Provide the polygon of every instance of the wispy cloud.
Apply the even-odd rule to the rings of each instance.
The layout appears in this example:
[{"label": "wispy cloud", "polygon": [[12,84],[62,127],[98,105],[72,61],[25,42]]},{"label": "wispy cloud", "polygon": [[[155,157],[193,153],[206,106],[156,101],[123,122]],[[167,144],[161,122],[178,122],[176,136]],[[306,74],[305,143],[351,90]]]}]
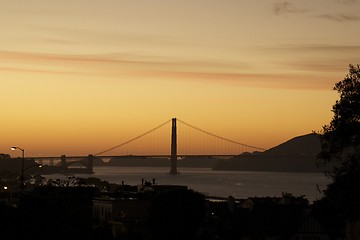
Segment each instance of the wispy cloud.
[{"label": "wispy cloud", "polygon": [[7,63],[0,63],[0,69],[9,71],[41,73],[68,74],[78,74],[101,75],[108,76],[112,74],[117,74],[122,73],[131,74],[137,76],[145,72],[178,71],[222,71],[229,72],[249,68],[249,64],[240,62],[215,61],[200,59],[189,59],[177,57],[171,57],[151,55],[144,55],[132,53],[121,53],[84,55],[78,54],[54,54],[46,53],[26,52],[0,51],[0,58],[7,59]]},{"label": "wispy cloud", "polygon": [[[356,10],[357,9],[359,8],[358,4],[360,3],[360,0],[332,0],[334,6],[332,7],[335,11],[329,12],[321,13],[317,15],[317,17],[332,21],[341,22],[353,22],[360,21],[360,16]],[[321,9],[319,9],[319,12],[322,12]]]},{"label": "wispy cloud", "polygon": [[89,73],[72,71],[67,71],[47,70],[32,68],[27,68],[21,67],[23,68],[9,67],[0,67],[0,71],[5,72],[19,72],[37,74],[56,74],[67,75],[65,74],[74,75],[86,75]]},{"label": "wispy cloud", "polygon": [[276,89],[310,89],[327,90],[331,89],[333,82],[327,78],[318,76],[312,78],[310,74],[288,73],[281,72],[273,73],[268,73],[264,72],[260,73],[236,73],[214,72],[193,72],[185,71],[181,72],[169,71],[160,71],[155,73],[149,73],[149,75],[153,74],[157,77],[162,77],[165,79],[178,79],[182,81],[197,81],[206,83],[209,82],[228,82],[228,84],[233,84],[240,85],[244,87],[269,88]]},{"label": "wispy cloud", "polygon": [[[0,56],[5,58],[9,60],[36,61],[42,61],[50,63],[53,62],[67,62],[72,63],[76,62],[89,63],[117,63],[115,62],[130,63],[134,61],[130,60],[119,59],[114,56],[108,55],[92,55],[60,54],[42,53],[30,52],[26,52],[4,51],[0,51]],[[141,63],[141,61],[137,61],[137,63]]]},{"label": "wispy cloud", "polygon": [[275,15],[289,14],[300,13],[305,12],[306,10],[297,6],[296,6],[292,3],[288,1],[282,1],[284,2],[279,2],[274,4],[274,11]]},{"label": "wispy cloud", "polygon": [[289,61],[280,63],[284,68],[286,68],[294,70],[301,70],[299,71],[304,72],[321,73],[319,72],[325,73],[329,73],[333,74],[337,72],[341,72],[345,69],[346,69],[347,65],[342,62],[338,60],[333,60],[325,62],[319,61],[314,61],[316,60],[311,61],[297,60],[291,60],[293,61]]},{"label": "wispy cloud", "polygon": [[[303,6],[299,6],[298,2],[294,2],[287,0],[275,3],[273,6],[273,11],[275,15],[297,14],[300,13],[308,13],[312,12],[313,16],[333,21],[340,22],[349,22],[360,21],[360,15],[356,12],[354,12],[354,6],[359,4],[360,0],[332,0],[332,3],[328,3],[329,6],[326,8],[321,8],[317,5],[310,2],[302,2]],[[303,7],[306,5],[308,7]]]},{"label": "wispy cloud", "polygon": [[336,2],[344,4],[354,4],[359,2],[359,0],[335,0]]},{"label": "wispy cloud", "polygon": [[334,52],[338,53],[340,51],[356,52],[360,51],[360,45],[344,45],[324,44],[285,44],[274,47],[269,47],[261,48],[262,50],[277,51],[295,52],[312,51],[319,51]]},{"label": "wispy cloud", "polygon": [[343,14],[321,14],[323,15],[319,15],[318,17],[334,21],[339,22],[347,22],[360,21],[360,16],[349,15]]},{"label": "wispy cloud", "polygon": [[[125,79],[127,78],[148,80],[155,79],[167,81],[212,82],[226,82],[229,84],[239,84],[243,86],[268,88],[301,89],[329,89],[329,85],[327,81],[319,81],[301,73],[289,71],[285,72],[281,70],[277,71],[266,69],[254,69],[251,64],[228,62],[187,59],[169,58],[158,56],[145,56],[132,54],[86,55],[72,55],[0,51],[0,58],[5,58],[10,61],[6,64],[0,64],[0,71],[28,73],[31,74],[42,74],[84,76],[89,76],[101,78]],[[304,64],[303,68],[308,68],[311,66]]]},{"label": "wispy cloud", "polygon": [[283,45],[268,47],[268,46],[260,48],[257,50],[270,55],[275,55],[279,58],[274,59],[272,63],[275,67],[281,69],[286,72],[306,74],[309,76],[319,76],[321,75],[327,77],[329,81],[345,70],[347,69],[348,64],[358,64],[358,55],[360,52],[360,45],[349,45],[315,44],[285,44]]}]

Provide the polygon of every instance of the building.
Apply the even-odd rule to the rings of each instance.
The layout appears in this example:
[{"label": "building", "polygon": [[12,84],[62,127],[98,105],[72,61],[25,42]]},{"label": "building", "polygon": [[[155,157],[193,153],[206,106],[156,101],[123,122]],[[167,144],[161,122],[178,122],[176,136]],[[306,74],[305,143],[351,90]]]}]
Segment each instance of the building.
[{"label": "building", "polygon": [[[93,206],[94,228],[107,228],[111,229],[112,235],[115,237],[119,237],[133,235],[141,236],[143,238],[150,238],[150,229],[148,221],[150,216],[151,200],[157,193],[168,190],[187,189],[187,186],[169,185],[155,185],[143,181],[141,185],[136,188],[138,190],[131,192],[126,192],[122,191],[105,194],[93,199]],[[129,187],[126,189],[134,189]]]}]

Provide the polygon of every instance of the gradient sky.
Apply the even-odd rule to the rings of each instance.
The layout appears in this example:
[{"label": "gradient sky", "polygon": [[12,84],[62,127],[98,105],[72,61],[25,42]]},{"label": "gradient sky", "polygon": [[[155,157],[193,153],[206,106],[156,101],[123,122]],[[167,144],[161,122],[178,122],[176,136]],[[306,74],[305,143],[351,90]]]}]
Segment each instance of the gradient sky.
[{"label": "gradient sky", "polygon": [[264,148],[270,148],[296,136],[321,130],[323,125],[330,122],[332,115],[331,108],[339,96],[331,88],[347,74],[349,64],[360,64],[360,0],[304,0],[300,1],[254,0],[81,0],[72,1],[26,0],[0,0],[0,107],[1,111],[0,140],[0,153],[8,153],[15,157],[21,153],[9,151],[12,144],[26,149],[26,155],[32,156],[51,155],[86,155],[107,149],[139,135],[171,118],[176,117],[210,132],[240,142]]}]

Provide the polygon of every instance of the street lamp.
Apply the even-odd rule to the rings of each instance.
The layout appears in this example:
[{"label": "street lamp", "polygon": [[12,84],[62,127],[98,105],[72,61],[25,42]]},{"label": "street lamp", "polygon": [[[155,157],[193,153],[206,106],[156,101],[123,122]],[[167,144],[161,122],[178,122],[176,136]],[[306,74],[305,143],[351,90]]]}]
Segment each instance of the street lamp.
[{"label": "street lamp", "polygon": [[23,193],[24,187],[24,151],[26,151],[22,148],[15,146],[16,147],[11,147],[11,151],[12,149],[13,151],[17,149],[21,151],[22,151],[22,155],[21,170],[21,174],[20,178],[21,182],[21,194]]},{"label": "street lamp", "polygon": [[9,189],[10,193],[10,197],[9,201],[12,205],[13,201],[12,190],[12,187],[9,187],[5,186],[2,188],[6,191],[8,191]]}]

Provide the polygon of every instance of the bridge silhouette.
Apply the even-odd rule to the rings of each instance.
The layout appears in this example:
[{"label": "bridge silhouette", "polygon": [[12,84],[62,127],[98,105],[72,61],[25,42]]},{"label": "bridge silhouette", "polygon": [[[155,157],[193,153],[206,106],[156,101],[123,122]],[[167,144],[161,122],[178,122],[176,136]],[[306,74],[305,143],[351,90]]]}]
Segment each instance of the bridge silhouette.
[{"label": "bridge silhouette", "polygon": [[[63,155],[60,157],[35,157],[31,158],[41,161],[45,159],[50,161],[52,166],[55,159],[59,162],[57,166],[59,172],[78,172],[80,169],[71,169],[72,165],[81,165],[84,173],[93,173],[93,162],[95,158],[114,158],[122,156],[129,156],[165,158],[170,160],[170,174],[178,174],[177,165],[178,159],[193,156],[204,156],[230,157],[238,155],[244,152],[264,151],[265,149],[231,140],[192,125],[186,122],[176,118],[172,118],[150,130],[129,140],[123,142],[117,145],[87,156],[67,156]],[[171,122],[170,133],[168,128]]]}]

